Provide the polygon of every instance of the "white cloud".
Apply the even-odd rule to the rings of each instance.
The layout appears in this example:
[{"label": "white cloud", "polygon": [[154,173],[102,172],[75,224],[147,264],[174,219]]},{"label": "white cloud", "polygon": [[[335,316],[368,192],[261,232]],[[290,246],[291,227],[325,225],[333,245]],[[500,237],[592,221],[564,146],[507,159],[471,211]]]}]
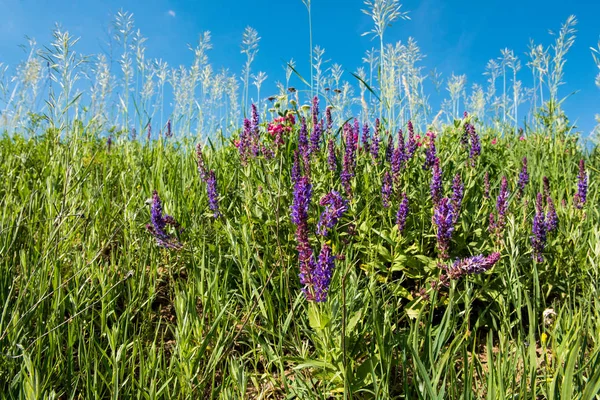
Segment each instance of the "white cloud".
[{"label": "white cloud", "polygon": [[174,17],[176,16],[176,14],[174,10],[169,10],[167,13],[169,16]]}]

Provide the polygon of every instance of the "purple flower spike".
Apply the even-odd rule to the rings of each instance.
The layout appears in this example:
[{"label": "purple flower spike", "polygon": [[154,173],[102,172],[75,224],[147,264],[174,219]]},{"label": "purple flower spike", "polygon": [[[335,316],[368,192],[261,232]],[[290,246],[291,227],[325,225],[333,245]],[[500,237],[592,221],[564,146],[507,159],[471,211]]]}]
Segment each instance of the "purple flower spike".
[{"label": "purple flower spike", "polygon": [[428,132],[427,135],[428,136],[430,141],[428,147],[426,151],[426,160],[422,168],[426,170],[431,168],[434,164],[437,157],[437,155],[435,143],[435,136],[432,132]]},{"label": "purple flower spike", "polygon": [[386,161],[390,162],[391,164],[394,151],[394,147],[393,136],[394,135],[388,134],[388,142],[385,150],[385,155]]},{"label": "purple flower spike", "polygon": [[461,179],[460,174],[456,174],[453,180],[452,189],[452,194],[451,203],[453,210],[454,217],[453,224],[456,224],[460,215],[461,208],[464,194],[464,185]]},{"label": "purple flower spike", "polygon": [[243,128],[241,133],[239,142],[238,149],[243,166],[247,163],[248,155],[250,147],[251,139],[252,132],[251,121],[246,118],[243,123]]},{"label": "purple flower spike", "polygon": [[443,259],[447,259],[449,256],[448,252],[449,252],[450,241],[454,230],[453,223],[453,211],[449,198],[442,198],[435,208],[433,220],[437,228],[437,241],[439,256]]},{"label": "purple flower spike", "polygon": [[348,203],[337,191],[331,191],[320,200],[320,205],[326,207],[320,217],[317,227],[317,234],[324,236],[328,236],[328,230],[334,227],[342,216],[347,210]]},{"label": "purple flower spike", "polygon": [[333,140],[334,139],[329,139],[328,144],[328,159],[327,157],[328,166],[329,170],[333,172],[337,170],[337,160],[335,152],[335,144]]},{"label": "purple flower spike", "polygon": [[546,198],[550,197],[551,193],[550,192],[550,185],[549,178],[545,176],[543,178],[543,194],[545,198]]},{"label": "purple flower spike", "polygon": [[558,227],[559,222],[555,207],[552,198],[549,196],[546,197],[547,207],[546,220],[545,218],[546,230],[549,233],[554,232]]},{"label": "purple flower spike", "polygon": [[370,131],[369,126],[367,122],[365,122],[363,126],[362,135],[361,141],[362,139],[363,150],[367,153],[371,152],[370,151],[370,142],[371,140],[370,135]]},{"label": "purple flower spike", "polygon": [[319,100],[318,96],[314,96],[313,100],[312,101],[312,109],[311,107],[312,120],[313,128],[315,127],[314,126],[318,125],[319,115]]},{"label": "purple flower spike", "polygon": [[382,195],[382,200],[383,206],[387,208],[388,207],[390,206],[390,199],[392,194],[393,186],[393,182],[392,175],[387,171],[386,171],[383,177],[382,187],[381,191]]},{"label": "purple flower spike", "polygon": [[352,192],[351,187],[351,179],[355,176],[356,156],[356,149],[358,136],[355,133],[350,125],[346,124],[344,128],[346,142],[345,145],[345,153],[343,158],[341,178],[342,184],[347,195],[351,196]]},{"label": "purple flower spike", "polygon": [[536,211],[533,222],[532,235],[530,239],[533,250],[533,257],[536,261],[540,263],[544,261],[543,254],[546,245],[547,235],[547,230],[544,213],[542,201],[542,197],[541,193],[538,193],[536,201]]},{"label": "purple flower spike", "polygon": [[448,276],[452,279],[458,279],[463,276],[469,274],[480,274],[489,270],[500,260],[500,253],[495,252],[486,257],[479,255],[455,261],[452,266],[447,269]]},{"label": "purple flower spike", "polygon": [[484,197],[485,199],[489,199],[490,197],[490,187],[489,174],[487,171],[484,176]]},{"label": "purple flower spike", "polygon": [[172,126],[170,118],[167,123],[167,127],[166,136],[170,138],[171,137],[173,136],[172,130]]},{"label": "purple flower spike", "polygon": [[311,153],[316,155],[319,151],[321,143],[322,132],[322,128],[320,123],[318,123],[313,126],[313,129],[310,138],[310,143]]},{"label": "purple flower spike", "polygon": [[403,233],[406,223],[407,218],[409,211],[409,204],[408,199],[406,193],[404,193],[396,217],[396,223],[398,227],[399,233]]},{"label": "purple flower spike", "polygon": [[575,193],[574,200],[575,208],[582,209],[585,204],[587,200],[588,182],[588,177],[585,170],[585,162],[582,158],[579,163],[578,184],[578,191],[576,195]]},{"label": "purple flower spike", "polygon": [[523,196],[525,187],[529,181],[529,176],[527,166],[527,159],[525,156],[522,161],[522,168],[520,174],[519,172],[518,189],[517,195],[519,198]]},{"label": "purple flower spike", "polygon": [[414,132],[414,128],[412,123],[409,119],[407,126],[408,132],[408,140],[405,153],[406,153],[406,157],[409,161],[413,156],[417,148],[417,141],[416,143]]},{"label": "purple flower spike", "polygon": [[299,151],[295,149],[293,157],[293,161],[291,173],[291,179],[293,183],[297,183],[299,180],[301,176],[300,162],[299,157]]},{"label": "purple flower spike", "polygon": [[163,216],[162,204],[158,194],[155,189],[152,196],[151,211],[151,223],[146,226],[147,230],[151,233],[160,247],[172,249],[179,249],[183,246],[178,240],[166,232],[166,226],[170,225],[178,229],[179,225],[172,216],[164,214]]},{"label": "purple flower spike", "polygon": [[370,152],[372,157],[376,162],[379,156],[379,150],[381,138],[380,137],[380,122],[378,118],[377,118],[375,122],[375,131],[370,149]]},{"label": "purple flower spike", "polygon": [[[503,177],[501,183],[500,191],[497,199],[496,208],[498,217],[496,222],[493,227],[493,231],[494,230],[497,237],[501,237],[506,223],[506,215],[508,208],[508,196],[509,198],[508,183],[506,177]],[[492,229],[492,226],[489,227]]]},{"label": "purple flower spike", "polygon": [[442,196],[442,175],[439,158],[436,157],[432,170],[432,177],[430,185],[430,192],[433,204],[436,205],[438,204]]},{"label": "purple flower spike", "polygon": [[312,186],[308,177],[304,176],[298,179],[294,186],[294,196],[293,203],[291,207],[291,220],[296,226],[295,238],[296,237],[300,273],[299,275],[301,284],[305,287],[303,290],[307,299],[312,301],[314,298],[312,287],[312,276],[316,267],[316,263],[314,259],[313,252],[308,239],[308,212],[312,194]]},{"label": "purple flower spike", "polygon": [[314,293],[313,294],[315,302],[322,302],[326,301],[335,265],[335,256],[333,256],[331,247],[327,244],[323,244],[312,278],[313,282],[312,285]]},{"label": "purple flower spike", "polygon": [[213,217],[218,218],[221,214],[219,210],[218,195],[216,178],[215,173],[212,169],[208,174],[207,185],[207,191],[209,204],[209,208],[213,211]]},{"label": "purple flower spike", "polygon": [[332,116],[331,111],[331,106],[330,106],[326,108],[326,128],[328,133],[331,133],[333,124]]},{"label": "purple flower spike", "polygon": [[469,155],[471,162],[471,166],[475,167],[476,159],[480,155],[481,151],[481,146],[479,136],[476,131],[474,125],[469,124],[469,136],[471,143],[471,147]]}]

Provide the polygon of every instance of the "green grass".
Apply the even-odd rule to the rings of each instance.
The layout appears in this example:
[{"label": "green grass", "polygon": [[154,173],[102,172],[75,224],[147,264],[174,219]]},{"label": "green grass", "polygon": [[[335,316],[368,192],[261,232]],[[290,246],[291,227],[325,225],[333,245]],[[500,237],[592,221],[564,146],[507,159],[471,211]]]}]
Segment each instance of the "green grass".
[{"label": "green grass", "polygon": [[[349,210],[327,240],[344,259],[337,262],[327,303],[307,303],[300,289],[294,228],[288,216],[292,202],[291,161],[296,142],[292,136],[270,161],[260,157],[241,165],[237,151],[226,139],[203,147],[207,165],[217,173],[222,218],[214,219],[208,205],[205,185],[198,178],[193,143],[162,141],[147,143],[118,140],[110,148],[91,131],[59,139],[50,132],[34,138],[4,137],[0,143],[0,295],[0,398],[277,398],[324,399],[328,398],[579,399],[598,398],[600,383],[600,303],[597,290],[600,255],[600,220],[597,182],[600,159],[596,147],[584,154],[570,136],[530,134],[524,142],[509,134],[491,145],[492,130],[482,135],[483,152],[474,169],[466,163],[468,152],[458,143],[462,127],[449,126],[438,139],[446,195],[455,173],[460,173],[466,186],[463,209],[451,246],[451,258],[501,251],[501,261],[488,273],[452,281],[450,287],[433,290],[430,284],[440,278],[429,194],[430,172],[422,170],[423,148],[402,173],[399,191],[409,194],[411,212],[405,233],[400,235],[394,222],[399,200],[395,195],[391,209],[382,208],[380,186],[388,162],[373,163],[369,155],[360,152]],[[542,177],[548,175],[560,222],[558,233],[549,237],[544,263],[532,262],[530,240],[535,194],[542,189]],[[493,211],[501,177],[506,176],[513,194],[524,155],[529,159],[530,182],[522,200],[511,194],[508,223],[501,243],[494,240],[487,231],[489,213]],[[147,200],[156,189],[166,212],[181,222],[182,251],[160,249],[145,228],[151,217]],[[332,188],[342,191],[338,173],[328,172],[324,150],[312,162],[313,197],[309,222],[313,232],[321,209],[317,201]],[[577,187],[577,163],[585,157],[591,186],[584,210],[574,209],[572,199]],[[554,323],[545,325],[541,313],[551,306],[557,313]],[[483,198],[483,178],[489,172],[492,199]]]}]

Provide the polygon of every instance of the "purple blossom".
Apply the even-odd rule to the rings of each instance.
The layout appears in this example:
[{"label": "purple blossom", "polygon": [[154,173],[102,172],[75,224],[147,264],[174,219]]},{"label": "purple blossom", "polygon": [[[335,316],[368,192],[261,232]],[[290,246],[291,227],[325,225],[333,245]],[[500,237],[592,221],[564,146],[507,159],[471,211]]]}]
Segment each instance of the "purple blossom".
[{"label": "purple blossom", "polygon": [[202,147],[200,143],[199,142],[196,146],[197,170],[202,181],[206,182],[208,178],[208,175],[205,164],[202,151]]},{"label": "purple blossom", "polygon": [[483,255],[479,255],[458,260],[455,261],[447,270],[448,277],[452,279],[458,279],[463,276],[469,274],[480,274],[489,270],[500,260],[500,253],[495,252],[485,257]]},{"label": "purple blossom", "polygon": [[251,121],[245,117],[243,124],[243,128],[241,133],[239,142],[238,149],[243,166],[246,164],[248,158],[248,154],[250,146],[251,136],[252,135],[251,130],[252,130],[251,125]]},{"label": "purple blossom", "polygon": [[291,220],[296,226],[295,238],[296,237],[300,273],[299,275],[301,284],[304,286],[304,292],[308,300],[313,299],[312,286],[312,275],[316,266],[312,249],[309,242],[308,235],[308,212],[312,194],[312,186],[308,177],[304,176],[298,179],[294,186],[294,193],[293,203],[291,207]]},{"label": "purple blossom", "polygon": [[432,170],[432,177],[430,185],[430,192],[432,200],[434,205],[438,204],[442,196],[442,175],[439,158],[436,157]]},{"label": "purple blossom", "polygon": [[367,122],[366,121],[363,125],[362,134],[361,141],[362,139],[363,150],[367,153],[371,152],[370,151],[370,139],[371,141],[370,135],[370,131],[369,126]]},{"label": "purple blossom", "polygon": [[543,194],[545,198],[547,198],[551,195],[550,190],[550,185],[549,178],[545,176],[543,178]]},{"label": "purple blossom", "polygon": [[291,173],[291,179],[293,183],[297,183],[301,177],[301,173],[299,157],[299,151],[295,149],[293,156],[293,161]]},{"label": "purple blossom", "polygon": [[546,198],[547,207],[547,211],[545,219],[546,230],[548,234],[549,233],[554,232],[558,227],[559,220],[556,211],[552,198],[548,195]]},{"label": "purple blossom", "polygon": [[409,119],[407,126],[408,124],[407,130],[408,128],[408,141],[406,147],[406,152],[405,150],[407,160],[413,159],[412,158],[417,148],[417,141],[416,143],[414,132],[414,128],[412,123]]},{"label": "purple blossom", "polygon": [[427,170],[433,166],[437,157],[437,155],[435,143],[435,134],[431,132],[428,132],[427,135],[428,136],[430,140],[428,148],[426,150],[426,158],[425,162],[423,166],[423,169]]},{"label": "purple blossom", "polygon": [[574,200],[574,204],[577,209],[582,209],[585,204],[587,200],[588,182],[588,178],[587,174],[585,170],[585,162],[582,158],[579,163],[578,184],[578,191],[576,195],[575,193]]},{"label": "purple blossom", "polygon": [[345,153],[343,158],[341,178],[342,184],[347,195],[349,196],[352,194],[351,185],[351,179],[355,176],[356,154],[356,145],[357,135],[354,135],[352,128],[349,124],[344,125],[344,130],[346,134]]},{"label": "purple blossom", "polygon": [[310,138],[311,153],[316,154],[317,154],[320,148],[321,142],[322,132],[322,128],[321,124],[318,123],[314,125],[313,126],[312,132]]},{"label": "purple blossom", "polygon": [[501,236],[505,226],[506,222],[506,213],[508,209],[508,196],[509,198],[508,183],[506,177],[503,177],[501,183],[500,191],[497,199],[496,208],[498,217],[493,227],[489,226],[491,230],[495,231],[496,235],[499,237]]},{"label": "purple blossom", "polygon": [[151,223],[146,226],[147,230],[151,233],[160,247],[175,249],[180,249],[182,246],[180,242],[174,237],[170,235],[166,232],[166,226],[170,225],[178,229],[179,225],[174,218],[169,215],[163,214],[162,203],[156,190],[154,190],[152,195],[151,212]]},{"label": "purple blossom", "polygon": [[393,136],[394,135],[388,134],[388,142],[386,147],[385,156],[387,162],[388,160],[391,164],[394,151],[394,147]]},{"label": "purple blossom", "polygon": [[328,236],[328,230],[334,227],[342,216],[347,210],[348,203],[337,191],[331,191],[320,200],[320,206],[327,206],[320,216],[317,226],[317,234],[324,236]]},{"label": "purple blossom", "polygon": [[312,102],[311,112],[312,116],[312,121],[313,127],[314,129],[314,126],[318,125],[319,115],[319,100],[318,96],[314,96]]},{"label": "purple blossom", "polygon": [[377,118],[375,122],[375,131],[370,149],[371,156],[372,156],[374,160],[377,160],[379,155],[380,137],[380,122],[378,118]]},{"label": "purple blossom", "polygon": [[329,139],[328,144],[328,159],[327,157],[328,166],[329,170],[333,172],[337,170],[337,160],[335,152],[335,144],[333,139]]},{"label": "purple blossom", "polygon": [[110,153],[112,145],[113,139],[112,141],[112,136],[109,136],[107,139],[106,143],[107,145],[107,152],[109,152]]},{"label": "purple blossom", "polygon": [[260,143],[259,120],[259,116],[256,105],[252,103],[251,108],[251,136],[250,136],[252,156],[256,157],[260,154]]},{"label": "purple blossom", "polygon": [[312,280],[313,296],[315,302],[322,302],[326,301],[335,264],[335,256],[333,256],[331,247],[325,243],[322,247],[316,266],[313,273]]},{"label": "purple blossom", "polygon": [[386,171],[383,177],[382,187],[381,189],[383,206],[387,208],[388,207],[390,206],[390,199],[392,194],[393,186],[393,182],[392,175],[387,171]]},{"label": "purple blossom", "polygon": [[533,235],[530,237],[531,243],[533,250],[533,258],[538,262],[544,262],[543,253],[546,245],[547,235],[547,230],[544,213],[542,201],[542,197],[541,193],[538,193],[536,201],[536,212],[534,217],[532,231]]},{"label": "purple blossom", "polygon": [[518,190],[517,194],[519,198],[524,194],[524,190],[526,186],[529,181],[529,176],[527,166],[527,159],[525,156],[522,161],[522,168],[520,173],[519,174],[518,186]]},{"label": "purple blossom", "polygon": [[481,152],[481,146],[479,136],[476,131],[474,125],[469,124],[469,137],[471,142],[471,146],[469,156],[471,160],[471,165],[474,166],[477,158]]},{"label": "purple blossom", "polygon": [[440,257],[446,260],[449,256],[449,249],[451,237],[454,231],[453,220],[454,219],[452,207],[448,198],[442,198],[434,209],[434,214],[433,219],[437,229],[437,245]]},{"label": "purple blossom", "polygon": [[454,217],[453,224],[456,224],[460,215],[464,193],[464,185],[461,179],[460,174],[457,173],[453,179],[452,188],[452,192],[451,203],[453,210]]},{"label": "purple blossom", "polygon": [[173,136],[171,120],[169,119],[167,122],[167,126],[166,137],[170,137],[169,138]]},{"label": "purple blossom", "polygon": [[403,196],[401,203],[400,203],[396,217],[396,223],[398,227],[399,232],[402,233],[404,230],[407,218],[409,211],[409,202],[406,193],[404,193]]},{"label": "purple blossom", "polygon": [[148,125],[147,132],[147,140],[150,141],[151,137],[152,130],[150,122]]},{"label": "purple blossom", "polygon": [[326,127],[328,132],[331,133],[332,128],[333,124],[332,116],[331,111],[331,106],[330,106],[326,108]]},{"label": "purple blossom", "polygon": [[212,169],[208,174],[207,185],[207,192],[209,204],[209,208],[213,211],[213,217],[218,218],[221,214],[219,210],[218,195],[216,178],[215,173]]}]

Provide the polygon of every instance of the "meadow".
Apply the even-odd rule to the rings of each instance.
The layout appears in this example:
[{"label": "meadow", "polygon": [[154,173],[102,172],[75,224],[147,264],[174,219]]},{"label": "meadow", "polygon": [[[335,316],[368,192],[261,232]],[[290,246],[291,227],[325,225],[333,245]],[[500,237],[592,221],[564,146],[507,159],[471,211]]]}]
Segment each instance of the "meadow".
[{"label": "meadow", "polygon": [[[390,23],[406,17],[397,1],[366,1],[381,47],[371,53],[370,69],[342,75],[341,66],[323,67],[321,49],[312,50],[311,73],[305,78],[290,62],[286,67],[286,81],[272,97],[259,97],[264,75],[250,73],[259,42],[257,32],[246,29],[242,49],[248,57],[240,78],[212,70],[207,57],[211,34],[202,34],[191,68],[169,68],[162,60],[144,60],[143,39],[133,28],[133,15],[119,11],[114,24],[114,41],[124,49],[113,74],[104,55],[82,58],[74,50],[77,39],[57,28],[54,42],[40,50],[32,41],[29,57],[1,87],[0,200],[0,398],[15,399],[248,399],[434,399],[600,399],[600,217],[598,184],[600,153],[593,139],[582,137],[561,109],[562,66],[574,38],[575,17],[565,22],[552,46],[532,46],[533,88],[525,92],[516,77],[519,61],[507,51],[489,76],[490,88],[475,87],[468,97],[461,76],[448,80],[450,98],[435,112],[424,96],[416,42],[386,46],[383,34]],[[173,86],[173,110],[164,109],[166,84]]]}]

